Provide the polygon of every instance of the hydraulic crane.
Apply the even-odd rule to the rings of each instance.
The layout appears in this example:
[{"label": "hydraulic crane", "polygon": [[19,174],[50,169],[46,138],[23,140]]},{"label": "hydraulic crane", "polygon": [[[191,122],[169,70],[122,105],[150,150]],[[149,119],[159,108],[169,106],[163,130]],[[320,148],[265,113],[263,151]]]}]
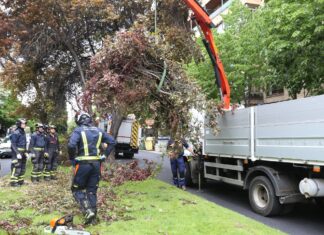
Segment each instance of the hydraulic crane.
[{"label": "hydraulic crane", "polygon": [[192,20],[196,22],[199,26],[202,32],[203,40],[204,45],[210,57],[214,70],[215,77],[217,86],[218,86],[220,95],[223,102],[223,108],[228,110],[230,107],[230,88],[224,69],[223,65],[219,57],[217,48],[215,44],[213,35],[211,29],[215,27],[209,15],[196,0],[183,0],[187,6],[193,11]]}]

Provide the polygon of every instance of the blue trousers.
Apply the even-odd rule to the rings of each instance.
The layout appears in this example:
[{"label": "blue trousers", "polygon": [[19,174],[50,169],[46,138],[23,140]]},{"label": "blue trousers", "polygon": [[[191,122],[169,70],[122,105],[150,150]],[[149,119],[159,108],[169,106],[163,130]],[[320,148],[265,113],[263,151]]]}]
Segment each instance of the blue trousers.
[{"label": "blue trousers", "polygon": [[100,177],[100,162],[83,163],[77,164],[75,168],[74,176],[72,184],[72,193],[75,199],[80,206],[83,213],[85,213],[87,209],[91,209],[95,214],[97,211],[97,191],[99,183]]},{"label": "blue trousers", "polygon": [[[174,185],[181,187],[185,185],[185,164],[184,157],[182,156],[175,159],[170,159],[171,167],[173,178]],[[179,176],[178,178],[178,174],[179,172]]]}]

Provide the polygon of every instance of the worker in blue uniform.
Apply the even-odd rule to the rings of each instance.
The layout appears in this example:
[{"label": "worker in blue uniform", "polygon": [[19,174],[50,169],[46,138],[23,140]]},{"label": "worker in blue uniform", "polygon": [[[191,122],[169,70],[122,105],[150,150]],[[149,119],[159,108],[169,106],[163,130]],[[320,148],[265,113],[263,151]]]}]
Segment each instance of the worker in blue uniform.
[{"label": "worker in blue uniform", "polygon": [[173,179],[173,181],[174,185],[185,190],[186,190],[185,175],[185,165],[184,152],[184,148],[188,150],[194,155],[196,155],[195,154],[188,144],[184,139],[176,138],[175,139],[171,139],[168,141],[167,148],[167,152],[170,159],[171,168]]},{"label": "worker in blue uniform", "polygon": [[24,184],[24,176],[26,169],[27,153],[26,144],[27,144],[25,131],[26,125],[26,120],[21,118],[16,121],[16,127],[17,127],[10,136],[12,154],[11,175],[10,181],[10,185],[14,187],[20,186]]},{"label": "worker in blue uniform", "polygon": [[[82,112],[75,115],[75,121],[78,126],[73,131],[69,140],[68,149],[69,157],[74,168],[74,175],[71,188],[73,196],[79,205],[84,215],[85,220],[85,224],[94,223],[97,213],[97,192],[100,176],[100,167],[101,163],[112,151],[116,143],[113,137],[102,130],[92,125],[92,118],[88,113]],[[105,143],[108,147],[103,150],[104,155],[100,155],[100,150]]]},{"label": "worker in blue uniform", "polygon": [[43,175],[44,173],[44,180],[48,181],[49,180],[55,180],[56,178],[56,172],[58,164],[58,156],[62,154],[60,148],[60,144],[58,135],[56,132],[56,126],[54,125],[49,125],[48,128],[48,133],[45,138],[46,142],[45,147],[44,159],[45,169]]},{"label": "worker in blue uniform", "polygon": [[32,134],[29,146],[29,150],[33,167],[33,169],[31,173],[31,180],[33,183],[38,182],[40,181],[43,175],[44,165],[44,160],[45,140],[44,129],[44,125],[40,123],[37,123],[35,127],[36,127],[36,131]]}]

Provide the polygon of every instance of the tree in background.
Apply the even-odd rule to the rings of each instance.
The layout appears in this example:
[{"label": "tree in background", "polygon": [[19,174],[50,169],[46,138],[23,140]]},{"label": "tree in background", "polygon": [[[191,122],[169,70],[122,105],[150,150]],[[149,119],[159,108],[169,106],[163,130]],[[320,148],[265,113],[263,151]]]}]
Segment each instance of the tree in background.
[{"label": "tree in background", "polygon": [[4,72],[0,75],[6,87],[10,89],[14,95],[28,98],[29,105],[25,107],[26,114],[45,122],[56,122],[60,119],[66,118],[65,110],[66,100],[75,92],[76,88],[84,85],[86,81],[86,72],[91,57],[96,51],[104,35],[114,31],[114,21],[116,17],[112,6],[104,1],[97,0],[77,1],[63,1],[46,0],[26,1],[22,0],[12,1],[6,1],[0,0],[1,4],[6,7],[1,13],[0,21],[4,22],[5,27],[0,29],[0,45],[4,45],[4,49],[0,50]]},{"label": "tree in background", "polygon": [[[231,88],[231,95],[233,103],[243,101],[247,104],[249,103],[249,96],[253,87],[263,88],[266,79],[268,67],[264,62],[261,52],[263,48],[262,40],[264,36],[261,34],[263,21],[255,20],[259,14],[259,10],[253,12],[248,8],[244,6],[237,0],[230,8],[230,13],[224,16],[225,33],[215,34],[216,45],[218,46],[221,59],[223,63]],[[186,66],[189,75],[197,80],[207,94],[209,98],[214,98],[218,97],[218,90],[216,86],[212,67],[207,52],[204,52],[205,61],[197,64],[193,62]],[[199,44],[203,47],[202,43]]]},{"label": "tree in background", "polygon": [[18,117],[17,111],[17,107],[20,107],[20,103],[15,97],[4,91],[4,89],[0,87],[0,136],[6,134],[6,129],[15,124],[16,121]]},{"label": "tree in background", "polygon": [[[0,31],[0,43],[2,47],[0,52],[1,62],[4,72],[1,77],[5,84],[14,94],[29,98],[28,105],[24,110],[27,114],[39,119],[44,122],[53,121],[65,116],[64,108],[67,99],[77,94],[78,88],[82,88],[88,79],[89,64],[91,56],[101,49],[104,37],[108,35],[112,36],[116,32],[120,30],[126,30],[136,24],[147,26],[147,32],[153,35],[155,31],[154,24],[154,13],[150,10],[152,2],[146,0],[134,1],[76,0],[72,1],[58,0],[46,0],[26,1],[22,0],[10,1],[0,0],[1,4],[7,8],[0,10],[0,21],[3,26]],[[172,0],[158,2],[159,11],[158,18],[159,25],[156,37],[161,41],[167,41],[163,45],[167,48],[170,55],[178,60],[187,60],[186,54],[199,52],[192,44],[186,21],[187,10],[183,4]],[[183,40],[173,40],[177,38]]]},{"label": "tree in background", "polygon": [[269,66],[275,69],[275,74],[273,83],[287,88],[291,97],[296,98],[303,88],[307,91],[307,95],[324,94],[324,66],[323,68],[324,29],[323,20],[324,22],[323,0],[317,0],[309,1],[305,0],[297,1],[272,0],[264,10],[262,16],[267,24],[266,27],[268,37],[265,38],[264,42],[267,49],[264,54],[268,60]]},{"label": "tree in background", "polygon": [[[237,1],[230,7],[229,14],[223,16],[225,28],[225,33],[215,34],[216,40],[220,53],[232,90],[232,98],[233,102],[245,101],[248,106],[252,90],[266,91],[273,86],[286,87],[293,98],[304,89],[311,95],[323,93],[323,67],[320,60],[323,46],[323,29],[322,22],[324,18],[323,11],[320,11],[321,1],[294,1],[272,0],[267,2],[265,7],[261,7],[255,10],[247,8]],[[217,97],[217,91],[215,87],[213,72],[207,53],[204,53],[205,62],[197,64],[193,62],[186,66],[187,73],[197,80],[209,98]]]}]

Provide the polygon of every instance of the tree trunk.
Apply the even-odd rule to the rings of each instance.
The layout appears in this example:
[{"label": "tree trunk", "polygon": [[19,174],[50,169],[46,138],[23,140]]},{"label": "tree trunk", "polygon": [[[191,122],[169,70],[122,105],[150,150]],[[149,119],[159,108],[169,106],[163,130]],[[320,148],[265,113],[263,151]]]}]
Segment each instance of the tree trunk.
[{"label": "tree trunk", "polygon": [[80,75],[83,85],[84,86],[86,82],[86,79],[82,68],[81,63],[79,59],[77,54],[73,48],[73,46],[68,42],[67,41],[66,45],[71,53],[75,61],[80,74]]},{"label": "tree trunk", "polygon": [[[68,42],[66,44],[73,57],[75,61],[80,74],[81,79],[83,87],[84,89],[86,82],[86,78],[84,73],[82,67],[81,63],[77,54],[73,48],[73,46]],[[91,115],[93,114],[92,105],[87,106],[89,107],[84,107],[85,111],[86,111]]]},{"label": "tree trunk", "polygon": [[297,95],[299,94],[295,93],[291,95],[293,96],[292,97],[294,100],[297,99]]}]

